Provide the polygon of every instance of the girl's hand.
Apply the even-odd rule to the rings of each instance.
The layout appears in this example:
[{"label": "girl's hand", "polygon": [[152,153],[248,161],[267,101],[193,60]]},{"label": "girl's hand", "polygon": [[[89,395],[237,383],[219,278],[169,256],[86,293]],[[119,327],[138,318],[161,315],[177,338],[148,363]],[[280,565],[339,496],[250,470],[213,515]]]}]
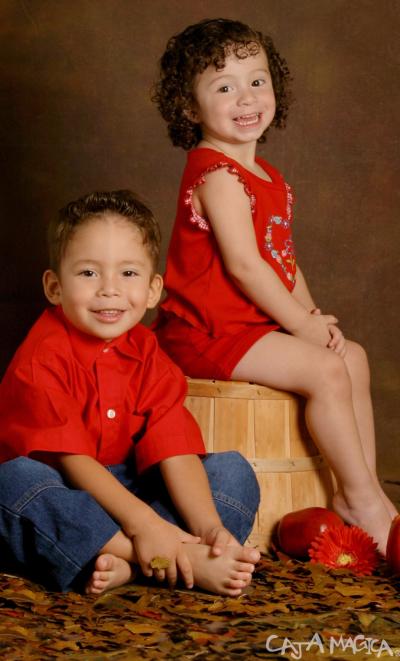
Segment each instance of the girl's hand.
[{"label": "girl's hand", "polygon": [[[344,336],[341,330],[334,324],[330,324],[328,327],[331,337],[327,347],[331,349],[338,353],[343,359],[346,353],[346,344]],[[317,315],[321,315],[321,310],[318,308],[316,308],[311,311],[311,314]]]},{"label": "girl's hand", "polygon": [[332,315],[324,315],[317,309],[306,315],[303,322],[300,327],[293,332],[294,336],[304,340],[327,348],[331,339],[331,334],[329,330],[329,326],[336,324],[338,320]]},{"label": "girl's hand", "polygon": [[327,347],[334,351],[343,358],[345,357],[346,353],[346,342],[343,334],[341,330],[335,325],[329,325],[328,327],[331,335],[331,339]]},{"label": "girl's hand", "polygon": [[[143,526],[141,531],[133,536],[132,541],[135,547],[140,567],[144,575],[148,577],[154,574],[159,581],[167,580],[170,587],[175,586],[179,572],[187,588],[192,588],[194,583],[192,566],[186,553],[184,543],[200,543],[200,537],[196,537],[182,530],[177,526],[166,521],[156,515],[154,519],[148,522]],[[150,564],[154,557],[160,557],[167,560],[169,564],[168,568],[153,570]]]},{"label": "girl's hand", "polygon": [[219,556],[223,554],[227,546],[240,546],[240,543],[236,539],[227,529],[222,526],[216,526],[208,531],[205,536],[201,538],[202,543],[210,546],[212,555]]}]

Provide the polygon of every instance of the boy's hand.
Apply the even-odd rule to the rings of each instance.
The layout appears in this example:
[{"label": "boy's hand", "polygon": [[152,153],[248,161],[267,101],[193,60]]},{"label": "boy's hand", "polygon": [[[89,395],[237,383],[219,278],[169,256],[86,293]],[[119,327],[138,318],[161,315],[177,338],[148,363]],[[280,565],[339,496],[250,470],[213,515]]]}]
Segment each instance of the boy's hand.
[{"label": "boy's hand", "polygon": [[[132,538],[138,558],[139,564],[144,575],[148,577],[155,575],[158,580],[163,581],[166,577],[171,588],[175,586],[179,572],[187,588],[192,588],[194,583],[193,572],[191,564],[185,550],[184,543],[200,543],[200,537],[196,537],[182,530],[178,527],[164,520],[156,515],[154,519],[145,523],[140,532],[135,534]],[[151,562],[156,556],[168,560],[169,566],[165,569],[152,570]]]},{"label": "boy's hand", "polygon": [[227,546],[241,546],[239,542],[236,539],[227,529],[222,526],[216,526],[208,531],[201,539],[202,543],[211,546],[211,554],[215,556],[219,556],[223,554]]}]

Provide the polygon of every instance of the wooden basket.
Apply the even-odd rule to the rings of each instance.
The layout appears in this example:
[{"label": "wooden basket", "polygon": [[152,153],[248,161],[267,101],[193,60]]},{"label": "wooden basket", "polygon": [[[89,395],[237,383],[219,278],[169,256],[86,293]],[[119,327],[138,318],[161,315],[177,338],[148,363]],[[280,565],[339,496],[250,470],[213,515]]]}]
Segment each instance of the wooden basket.
[{"label": "wooden basket", "polygon": [[276,523],[285,513],[311,506],[328,507],[334,490],[330,471],[311,439],[304,425],[304,401],[294,394],[246,382],[188,379],[188,394],[185,404],[200,425],[207,451],[214,452],[237,450],[248,459],[256,472],[261,492],[261,503],[248,543],[262,551],[267,549]]}]

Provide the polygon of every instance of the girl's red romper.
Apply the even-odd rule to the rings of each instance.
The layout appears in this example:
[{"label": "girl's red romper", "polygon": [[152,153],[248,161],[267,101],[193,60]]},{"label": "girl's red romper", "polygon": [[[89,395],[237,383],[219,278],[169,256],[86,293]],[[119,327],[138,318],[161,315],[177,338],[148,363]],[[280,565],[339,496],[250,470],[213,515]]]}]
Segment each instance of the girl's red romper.
[{"label": "girl's red romper", "polygon": [[266,181],[242,167],[238,162],[212,149],[198,148],[189,153],[179,195],[177,214],[169,248],[165,278],[166,298],[161,305],[160,314],[154,325],[161,346],[189,377],[229,379],[235,366],[252,345],[261,337],[279,326],[247,298],[233,282],[226,270],[209,221],[197,214],[192,203],[193,189],[203,184],[208,173],[223,167],[241,183],[249,198],[258,246],[261,255],[277,273],[290,292],[294,288],[296,266],[291,232],[293,199],[291,190],[277,170],[260,158],[255,159],[271,178],[271,182]]}]

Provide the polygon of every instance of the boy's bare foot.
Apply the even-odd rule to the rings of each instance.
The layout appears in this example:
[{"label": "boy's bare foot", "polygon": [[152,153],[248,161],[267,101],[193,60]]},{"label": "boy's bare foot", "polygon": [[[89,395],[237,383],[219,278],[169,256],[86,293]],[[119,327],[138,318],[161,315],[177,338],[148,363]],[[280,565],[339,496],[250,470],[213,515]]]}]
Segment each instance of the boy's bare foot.
[{"label": "boy's bare foot", "polygon": [[192,565],[195,585],[205,590],[215,593],[227,596],[239,596],[244,588],[249,584],[255,567],[253,563],[248,560],[252,557],[259,558],[259,553],[253,549],[237,546],[227,546],[223,554],[218,556],[211,555],[209,546],[201,544],[186,544],[185,549]]},{"label": "boy's bare foot", "polygon": [[95,563],[95,569],[91,577],[86,585],[85,592],[88,594],[100,594],[113,588],[118,587],[132,580],[135,574],[134,568],[126,561],[114,555],[106,553],[98,556]]},{"label": "boy's bare foot", "polygon": [[364,499],[361,507],[350,506],[346,500],[342,492],[338,491],[333,498],[333,509],[348,523],[360,527],[371,536],[378,545],[378,551],[385,556],[388,536],[392,518],[389,513],[385,504],[378,493],[376,499],[367,503]]}]

